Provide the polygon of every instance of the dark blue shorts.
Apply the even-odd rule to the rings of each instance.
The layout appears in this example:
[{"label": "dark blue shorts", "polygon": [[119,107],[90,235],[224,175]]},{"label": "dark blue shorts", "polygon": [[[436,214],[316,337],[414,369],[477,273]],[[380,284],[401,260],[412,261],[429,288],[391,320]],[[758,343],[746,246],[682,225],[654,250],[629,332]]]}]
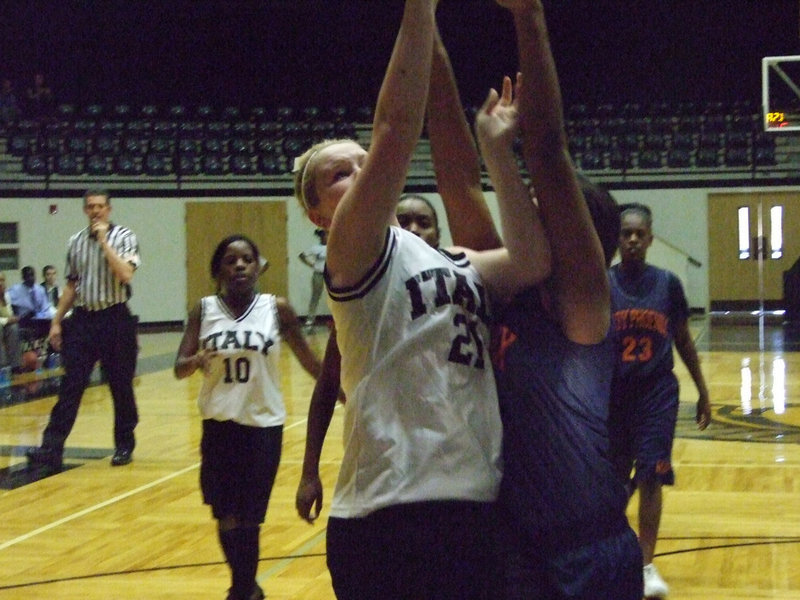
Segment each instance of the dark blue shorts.
[{"label": "dark blue shorts", "polygon": [[242,523],[255,524],[264,522],[270,496],[280,460],[282,439],[282,426],[262,428],[242,425],[231,421],[222,422],[208,419],[203,421],[203,435],[201,443],[202,461],[200,471],[200,481],[204,502],[212,507],[213,516],[217,519],[233,516]]},{"label": "dark blue shorts", "polygon": [[327,533],[327,560],[337,600],[496,600],[497,578],[494,546],[495,512],[492,505],[484,503],[453,501],[433,501],[394,506],[378,510],[362,518],[329,518]]},{"label": "dark blue shorts", "polygon": [[635,466],[634,484],[642,480],[658,480],[665,485],[674,485],[674,474],[671,463],[671,456],[679,405],[679,385],[676,377],[671,372],[652,381],[627,382],[613,389],[609,415],[609,429],[611,458],[617,472],[623,480],[629,481],[631,470]]},{"label": "dark blue shorts", "polygon": [[[519,531],[506,531],[504,542],[499,544],[502,579],[497,598],[504,600],[641,600],[643,587],[642,556],[637,537],[626,521],[621,521],[615,533],[596,541],[564,550],[547,550],[534,539],[522,540]],[[514,523],[505,525],[514,529]]]}]

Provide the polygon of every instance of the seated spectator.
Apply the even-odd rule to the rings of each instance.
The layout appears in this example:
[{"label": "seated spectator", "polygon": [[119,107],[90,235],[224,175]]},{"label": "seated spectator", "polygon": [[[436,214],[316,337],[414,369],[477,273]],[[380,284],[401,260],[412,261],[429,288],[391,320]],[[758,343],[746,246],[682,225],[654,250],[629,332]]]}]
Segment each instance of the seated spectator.
[{"label": "seated spectator", "polygon": [[17,372],[21,370],[21,354],[22,356],[19,334],[18,317],[13,314],[11,306],[10,296],[6,288],[6,278],[5,273],[0,272],[0,367],[8,366],[12,367],[12,371]]},{"label": "seated spectator", "polygon": [[31,266],[26,266],[21,269],[22,282],[11,287],[9,293],[13,310],[24,327],[28,321],[39,319],[51,320],[50,305],[43,287],[35,283],[35,269]]},{"label": "seated spectator", "polygon": [[51,315],[52,317],[55,313],[61,293],[59,288],[56,283],[57,271],[53,265],[47,265],[42,269],[43,280],[41,285],[44,289],[51,308]]}]

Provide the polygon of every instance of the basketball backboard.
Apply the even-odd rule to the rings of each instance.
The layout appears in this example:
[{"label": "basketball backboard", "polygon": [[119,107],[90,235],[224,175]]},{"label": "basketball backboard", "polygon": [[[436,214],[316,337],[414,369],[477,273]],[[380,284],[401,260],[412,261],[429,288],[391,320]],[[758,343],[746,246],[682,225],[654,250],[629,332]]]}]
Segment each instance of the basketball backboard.
[{"label": "basketball backboard", "polygon": [[764,131],[773,132],[800,131],[800,55],[793,56],[783,56],[763,57],[762,62],[762,93],[763,125]]}]

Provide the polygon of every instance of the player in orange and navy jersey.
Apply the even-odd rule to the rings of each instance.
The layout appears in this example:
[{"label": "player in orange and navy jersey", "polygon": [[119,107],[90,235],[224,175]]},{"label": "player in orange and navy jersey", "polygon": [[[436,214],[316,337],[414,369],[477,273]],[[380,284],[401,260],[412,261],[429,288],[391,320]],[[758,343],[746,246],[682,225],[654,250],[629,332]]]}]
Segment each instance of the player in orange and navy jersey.
[{"label": "player in orange and navy jersey", "polygon": [[[649,207],[641,204],[621,205],[620,263],[610,269],[612,320],[617,361],[612,392],[609,424],[612,454],[619,475],[630,484],[630,491],[639,490],[639,537],[643,555],[645,597],[666,597],[669,589],[652,564],[662,509],[662,485],[674,485],[671,455],[679,404],[679,385],[673,371],[673,342],[696,385],[699,395],[696,420],[700,429],[705,429],[710,421],[709,397],[696,349],[688,328],[689,308],[680,282],[675,274],[646,263],[646,253],[652,242],[652,215]],[[635,466],[634,478],[630,480],[631,469]]]}]

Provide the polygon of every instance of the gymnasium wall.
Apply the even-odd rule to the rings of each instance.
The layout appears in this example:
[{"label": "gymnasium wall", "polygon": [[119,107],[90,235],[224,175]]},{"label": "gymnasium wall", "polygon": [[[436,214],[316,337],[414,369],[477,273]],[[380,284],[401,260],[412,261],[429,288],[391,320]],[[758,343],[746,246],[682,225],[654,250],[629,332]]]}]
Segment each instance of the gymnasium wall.
[{"label": "gymnasium wall", "polygon": [[[186,313],[186,260],[199,260],[206,264],[210,257],[186,257],[186,249],[185,208],[187,202],[219,201],[221,198],[185,197],[132,197],[116,196],[112,201],[112,220],[132,228],[139,237],[143,263],[134,280],[134,296],[130,304],[143,323],[182,322]],[[699,267],[688,267],[686,273],[686,292],[692,307],[706,310],[709,305],[709,263],[707,197],[716,190],[714,189],[622,190],[613,192],[619,203],[637,201],[650,205],[654,214],[654,234],[669,247],[673,262],[676,253],[682,253],[700,263]],[[77,190],[74,197],[54,198],[6,198],[0,201],[0,222],[19,222],[20,265],[32,265],[39,271],[44,264],[54,264],[63,277],[66,244],[70,235],[86,225],[86,218],[82,211],[82,200]],[[267,257],[273,262],[287,260],[288,298],[299,314],[305,314],[310,293],[310,270],[296,258],[301,251],[316,241],[311,223],[307,221],[296,201],[290,197],[237,197],[236,201],[285,202],[287,215],[287,242],[285,255]],[[451,242],[446,220],[442,218],[443,246]],[[492,213],[497,221],[497,206],[492,192],[487,195]],[[19,271],[6,273],[10,285],[20,280]],[[441,203],[435,194],[427,194],[443,216]],[[797,257],[786,257],[787,269]],[[749,188],[738,191],[745,193],[759,191]],[[654,262],[658,260],[657,249],[652,255]],[[725,193],[734,193],[738,190],[727,188]],[[51,214],[51,204],[56,206],[55,214]]]}]

